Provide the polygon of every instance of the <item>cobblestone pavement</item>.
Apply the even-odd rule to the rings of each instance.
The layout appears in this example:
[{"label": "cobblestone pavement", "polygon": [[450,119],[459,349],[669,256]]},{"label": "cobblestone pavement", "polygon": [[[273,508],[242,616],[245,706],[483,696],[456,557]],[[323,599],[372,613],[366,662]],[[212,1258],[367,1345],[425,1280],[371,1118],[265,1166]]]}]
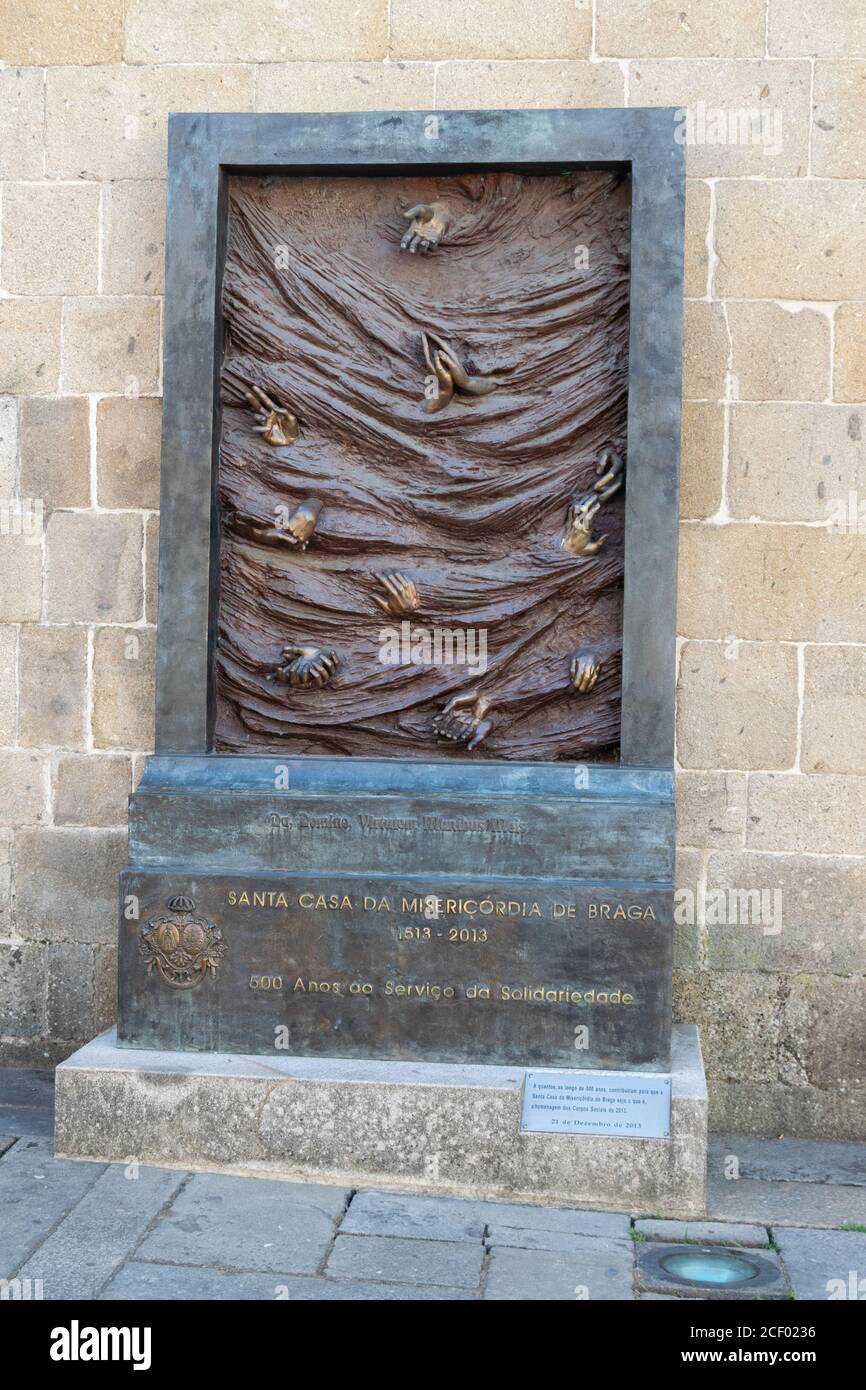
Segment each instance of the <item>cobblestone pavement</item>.
[{"label": "cobblestone pavement", "polygon": [[[392,1193],[154,1168],[56,1160],[51,1150],[51,1073],[0,1070],[0,1277],[10,1281],[3,1296],[53,1299],[446,1300],[622,1300],[714,1295],[688,1292],[660,1267],[674,1246],[735,1247],[758,1274],[762,1298],[866,1298],[866,1146],[717,1136],[711,1144],[708,1220],[689,1223],[598,1211]],[[756,1298],[755,1284],[727,1292],[726,1297]]]}]

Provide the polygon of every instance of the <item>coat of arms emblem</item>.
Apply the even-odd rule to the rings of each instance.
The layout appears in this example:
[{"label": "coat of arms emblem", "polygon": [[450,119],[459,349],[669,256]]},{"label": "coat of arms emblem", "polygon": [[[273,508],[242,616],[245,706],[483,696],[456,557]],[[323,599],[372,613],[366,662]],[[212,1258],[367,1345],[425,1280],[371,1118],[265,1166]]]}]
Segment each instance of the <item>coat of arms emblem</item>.
[{"label": "coat of arms emblem", "polygon": [[139,951],[150,975],[155,970],[163,981],[174,989],[189,989],[200,985],[208,973],[215,975],[227,949],[221,930],[211,921],[195,914],[195,902],[190,897],[176,896],[167,901],[168,913],[146,922],[140,934]]}]

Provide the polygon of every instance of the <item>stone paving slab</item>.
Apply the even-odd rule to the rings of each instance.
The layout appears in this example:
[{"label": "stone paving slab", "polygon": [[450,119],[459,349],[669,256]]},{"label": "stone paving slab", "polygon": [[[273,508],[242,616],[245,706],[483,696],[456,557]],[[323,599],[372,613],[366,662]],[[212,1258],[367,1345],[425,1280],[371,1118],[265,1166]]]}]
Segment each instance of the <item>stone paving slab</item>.
[{"label": "stone paving slab", "polygon": [[0,1133],[17,1137],[50,1137],[53,1133],[54,1071],[40,1071],[28,1069],[0,1068]]},{"label": "stone paving slab", "polygon": [[563,1253],[498,1246],[492,1249],[484,1299],[498,1301],[571,1301],[587,1299],[591,1302],[633,1299],[633,1253],[631,1242],[609,1242],[585,1236],[580,1250]]},{"label": "stone paving slab", "polygon": [[745,1178],[734,1180],[712,1178],[708,1181],[707,1202],[707,1218],[777,1225],[808,1226],[836,1228],[846,1223],[854,1222],[866,1225],[866,1187],[811,1184],[800,1182],[769,1182]]},{"label": "stone paving slab", "polygon": [[409,1284],[423,1284],[470,1289],[478,1288],[484,1256],[484,1249],[480,1241],[475,1245],[462,1241],[441,1241],[367,1235],[339,1234],[324,1271],[333,1278],[351,1278],[364,1281],[373,1280]]},{"label": "stone paving slab", "polygon": [[341,1233],[407,1238],[479,1242],[484,1235],[486,1224],[479,1202],[451,1198],[414,1196],[375,1191],[362,1191],[354,1196],[341,1226]]},{"label": "stone paving slab", "polygon": [[317,1273],[333,1238],[337,1221],[345,1209],[350,1194],[348,1189],[317,1184],[302,1184],[218,1174],[195,1174],[136,1252],[141,1259],[170,1263],[255,1271],[309,1274]]},{"label": "stone paving slab", "polygon": [[51,1108],[19,1106],[0,1107],[0,1131],[19,1137],[51,1139],[53,1132],[53,1114]]},{"label": "stone paving slab", "polygon": [[231,1273],[208,1268],[140,1263],[132,1262],[118,1272],[100,1296],[102,1301],[124,1300],[171,1301],[414,1301],[467,1300],[473,1297],[472,1290],[423,1285],[364,1282],[347,1279],[252,1273]]},{"label": "stone paving slab", "polygon": [[43,1299],[94,1299],[114,1271],[128,1257],[161,1209],[179,1189],[187,1176],[181,1172],[142,1167],[131,1170],[116,1164],[102,1173],[73,1209],[40,1246],[20,1271],[20,1276],[42,1280]]},{"label": "stone paving slab", "polygon": [[545,1231],[607,1239],[629,1238],[631,1221],[628,1214],[568,1208],[542,1207],[524,1207],[513,1204],[486,1204],[486,1220],[491,1230]]},{"label": "stone paving slab", "polygon": [[13,1068],[0,1068],[0,1115],[4,1107],[39,1107],[51,1110],[53,1106],[55,1083],[53,1070],[44,1070]]},{"label": "stone paving slab", "polygon": [[341,1228],[344,1233],[386,1235],[410,1238],[472,1240],[480,1238],[488,1229],[534,1230],[591,1235],[608,1238],[629,1235],[630,1221],[629,1215],[565,1208],[532,1206],[525,1204],[440,1197],[432,1197],[364,1190],[354,1196]]},{"label": "stone paving slab", "polygon": [[769,1234],[766,1228],[760,1225],[731,1222],[716,1222],[682,1221],[663,1219],[640,1219],[635,1222],[635,1229],[649,1240],[680,1243],[693,1242],[704,1245],[714,1244],[760,1248],[769,1246]]},{"label": "stone paving slab", "polygon": [[794,1139],[766,1139],[735,1135],[716,1135],[710,1137],[708,1169],[711,1176],[724,1178],[727,1158],[732,1154],[739,1162],[739,1177],[766,1181],[789,1181],[856,1186],[866,1186],[866,1144]]},{"label": "stone paving slab", "polygon": [[783,1228],[773,1233],[797,1300],[866,1300],[866,1233],[809,1229]]},{"label": "stone paving slab", "polygon": [[[542,1250],[553,1252],[568,1252],[581,1250],[585,1241],[588,1237],[584,1234],[571,1233],[567,1231],[550,1231],[539,1229],[520,1230],[515,1228],[492,1226],[485,1243],[489,1246]],[[616,1236],[605,1239],[604,1244],[607,1249],[620,1245],[624,1248],[631,1249],[631,1237]],[[592,1236],[588,1238],[600,1238]]]},{"label": "stone paving slab", "polygon": [[10,1277],[93,1185],[104,1170],[104,1165],[54,1160],[48,1143],[42,1139],[21,1139],[0,1158],[0,1277]]}]

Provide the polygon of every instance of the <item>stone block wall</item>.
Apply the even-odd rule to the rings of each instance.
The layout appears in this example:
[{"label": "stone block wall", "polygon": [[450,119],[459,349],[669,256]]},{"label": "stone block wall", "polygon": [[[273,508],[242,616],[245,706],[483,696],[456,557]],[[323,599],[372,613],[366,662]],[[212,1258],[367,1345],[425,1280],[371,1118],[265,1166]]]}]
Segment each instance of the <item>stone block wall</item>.
[{"label": "stone block wall", "polygon": [[237,111],[671,105],[687,112],[688,192],[678,726],[680,882],[676,1013],[702,1027],[716,1128],[866,1139],[866,916],[861,902],[866,858],[866,501],[863,458],[866,414],[866,9],[858,0],[318,0],[0,0],[0,875],[0,1038],[7,1063],[49,1065],[112,1020],[116,873],[124,860],[125,803],[152,739],[166,113],[171,110]]}]

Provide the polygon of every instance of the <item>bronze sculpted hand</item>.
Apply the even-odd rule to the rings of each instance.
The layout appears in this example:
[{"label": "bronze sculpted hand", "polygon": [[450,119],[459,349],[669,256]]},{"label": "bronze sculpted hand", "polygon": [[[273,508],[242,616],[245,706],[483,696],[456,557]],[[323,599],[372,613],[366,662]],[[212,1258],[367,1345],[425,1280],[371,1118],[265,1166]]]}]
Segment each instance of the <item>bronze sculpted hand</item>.
[{"label": "bronze sculpted hand", "polygon": [[424,384],[425,404],[424,408],[427,413],[435,413],[446,407],[454,395],[454,380],[439,351],[431,353],[426,335],[422,333],[422,342],[425,359],[430,370]]},{"label": "bronze sculpted hand", "polygon": [[493,721],[488,716],[493,701],[473,690],[456,695],[449,700],[440,714],[434,718],[433,725],[438,735],[451,740],[466,743],[470,752],[489,734]]},{"label": "bronze sculpted hand", "polygon": [[598,553],[607,538],[606,534],[596,540],[592,538],[592,525],[601,505],[601,499],[593,492],[573,500],[567,513],[565,534],[561,542],[562,546],[573,554],[589,557]]},{"label": "bronze sculpted hand", "polygon": [[598,655],[586,649],[580,649],[572,658],[570,666],[570,679],[568,688],[569,694],[588,694],[596,684],[601,668],[601,662]]},{"label": "bronze sculpted hand", "polygon": [[387,593],[387,598],[375,596],[375,600],[383,610],[396,616],[405,616],[420,608],[420,597],[415,583],[398,572],[391,572],[376,577]]},{"label": "bronze sculpted hand", "polygon": [[418,252],[425,254],[437,248],[445,235],[450,221],[450,215],[443,203],[435,202],[430,204],[419,204],[405,211],[402,215],[411,221],[409,228],[401,240],[400,249],[407,250],[412,254]]},{"label": "bronze sculpted hand", "polygon": [[308,688],[312,686],[323,686],[331,680],[339,664],[337,654],[333,651],[325,652],[314,646],[289,645],[283,648],[282,655],[287,660],[268,675],[266,679],[289,685],[294,688]]},{"label": "bronze sculpted hand", "polygon": [[291,412],[272,401],[260,387],[254,386],[251,391],[246,393],[245,400],[253,411],[257,422],[253,427],[254,432],[261,433],[268,444],[275,447],[280,447],[294,442],[298,434],[298,423],[296,418]]},{"label": "bronze sculpted hand", "polygon": [[[425,410],[429,413],[438,412],[450,402],[456,390],[467,395],[486,395],[500,383],[494,378],[471,377],[466,371],[457,355],[447,342],[430,330],[421,332],[422,348],[430,373],[425,380]],[[431,348],[431,342],[437,346]]]},{"label": "bronze sculpted hand", "polygon": [[289,517],[285,524],[286,543],[301,550],[305,550],[313,534],[323,504],[318,499],[311,497],[305,499]]},{"label": "bronze sculpted hand", "polygon": [[270,546],[304,550],[308,544],[314,530],[322,504],[316,498],[308,498],[281,524],[270,526],[256,521],[239,513],[231,513],[228,519],[232,530],[245,539]]},{"label": "bronze sculpted hand", "polygon": [[604,503],[619,491],[623,483],[623,471],[624,465],[621,456],[611,447],[606,447],[599,455],[596,469],[597,479],[594,485],[594,490],[599,496],[599,502]]}]

